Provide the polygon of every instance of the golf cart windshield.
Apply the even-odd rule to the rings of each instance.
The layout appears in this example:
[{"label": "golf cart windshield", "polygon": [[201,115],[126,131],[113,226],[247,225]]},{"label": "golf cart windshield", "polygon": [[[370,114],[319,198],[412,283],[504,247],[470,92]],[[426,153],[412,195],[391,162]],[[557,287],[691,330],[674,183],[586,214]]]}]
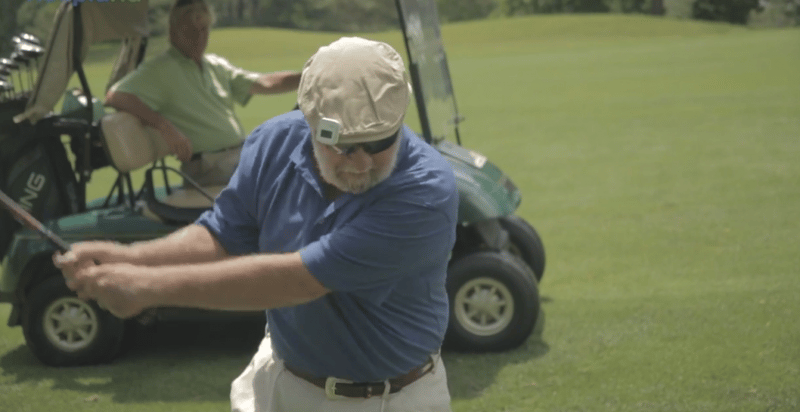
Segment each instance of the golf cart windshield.
[{"label": "golf cart windshield", "polygon": [[410,62],[410,71],[423,134],[428,141],[439,142],[454,133],[458,141],[457,125],[460,120],[458,113],[446,57],[442,42],[436,4],[433,0],[397,0],[401,10],[401,20]]}]

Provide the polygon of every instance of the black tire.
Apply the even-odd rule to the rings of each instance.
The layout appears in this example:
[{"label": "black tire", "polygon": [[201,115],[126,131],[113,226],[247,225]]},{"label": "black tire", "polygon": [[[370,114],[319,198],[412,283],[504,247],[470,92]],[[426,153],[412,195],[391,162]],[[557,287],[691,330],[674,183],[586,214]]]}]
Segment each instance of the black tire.
[{"label": "black tire", "polygon": [[500,225],[508,232],[510,243],[509,252],[521,258],[532,270],[536,277],[537,282],[540,282],[544,274],[546,259],[543,242],[537,232],[529,223],[519,216],[513,215],[499,218]]},{"label": "black tire", "polygon": [[519,258],[507,252],[481,251],[462,257],[451,263],[448,270],[447,289],[450,302],[450,319],[444,345],[448,349],[476,352],[502,351],[518,347],[529,337],[535,326],[540,307],[539,295],[536,281],[530,268]]},{"label": "black tire", "polygon": [[76,294],[68,289],[60,275],[47,278],[32,290],[23,309],[22,323],[23,331],[27,344],[37,358],[46,365],[59,366],[91,365],[109,362],[120,352],[125,326],[124,322],[107,311],[100,309],[94,301],[87,302],[77,298]]}]

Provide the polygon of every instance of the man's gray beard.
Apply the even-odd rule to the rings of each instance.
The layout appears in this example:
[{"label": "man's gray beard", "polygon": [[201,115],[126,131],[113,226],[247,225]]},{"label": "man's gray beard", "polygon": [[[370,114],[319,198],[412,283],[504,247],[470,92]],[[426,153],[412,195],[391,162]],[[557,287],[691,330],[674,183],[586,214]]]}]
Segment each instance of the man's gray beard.
[{"label": "man's gray beard", "polygon": [[353,182],[348,182],[338,177],[327,161],[320,153],[319,146],[323,144],[312,140],[314,156],[319,167],[320,174],[324,181],[332,185],[343,192],[355,194],[363,193],[379,184],[390,176],[396,165],[399,152],[399,145],[396,141],[397,146],[386,150],[394,150],[395,152],[389,165],[382,173],[375,175],[373,169],[369,173],[369,179],[365,181]]}]

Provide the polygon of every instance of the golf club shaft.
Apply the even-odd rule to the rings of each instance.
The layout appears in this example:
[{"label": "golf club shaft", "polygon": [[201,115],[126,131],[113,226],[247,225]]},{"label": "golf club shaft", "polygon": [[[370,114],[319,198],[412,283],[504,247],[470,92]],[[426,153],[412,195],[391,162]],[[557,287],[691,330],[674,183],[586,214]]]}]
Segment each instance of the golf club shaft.
[{"label": "golf club shaft", "polygon": [[22,224],[32,230],[36,232],[63,253],[69,250],[70,246],[65,241],[48,229],[44,227],[42,223],[35,218],[1,190],[0,191],[0,202],[12,215],[12,216]]},{"label": "golf club shaft", "polygon": [[[42,223],[35,218],[1,190],[0,191],[0,203],[4,207],[23,225],[36,232],[63,253],[69,250],[70,245],[51,231],[44,227]],[[138,321],[144,324],[152,322],[156,316],[155,309],[147,309],[137,317]],[[99,308],[106,309],[104,305],[98,302]],[[100,264],[95,259],[94,264]]]},{"label": "golf club shaft", "polygon": [[30,92],[32,90],[34,82],[33,71],[32,67],[31,66],[31,60],[26,61],[26,69],[28,77],[28,90],[26,91]]}]

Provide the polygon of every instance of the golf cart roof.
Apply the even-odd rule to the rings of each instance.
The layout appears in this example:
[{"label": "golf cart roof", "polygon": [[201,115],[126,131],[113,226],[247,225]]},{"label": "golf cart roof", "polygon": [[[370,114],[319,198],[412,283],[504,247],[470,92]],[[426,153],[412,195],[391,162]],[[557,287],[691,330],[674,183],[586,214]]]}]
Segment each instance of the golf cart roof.
[{"label": "golf cart roof", "polygon": [[457,125],[462,120],[459,116],[444,48],[441,37],[439,20],[435,0],[396,0],[409,59],[409,71],[411,76],[423,134],[428,142],[438,142],[454,134],[457,141],[459,140]]},{"label": "golf cart roof", "polygon": [[[143,38],[148,37],[147,22],[148,0],[141,0],[136,2],[62,2],[56,15],[44,56],[40,61],[39,73],[36,85],[27,103],[25,111],[14,118],[17,123],[28,121],[34,123],[51,112],[63,95],[73,74],[78,71],[79,76],[83,76],[81,65],[91,44],[109,40],[124,40],[108,83],[112,84],[134,68],[140,58],[139,52]],[[441,37],[439,21],[435,0],[395,0],[409,58],[409,69],[423,135],[428,142],[437,142],[452,136],[459,140],[457,125],[460,121],[446,57]],[[89,89],[82,78],[84,89]]]},{"label": "golf cart roof", "polygon": [[[26,120],[34,123],[52,111],[66,89],[70,79],[85,59],[89,48],[92,44],[109,40],[125,40],[125,44],[138,44],[147,34],[147,20],[148,0],[140,0],[136,2],[62,2],[56,14],[44,57],[40,62],[39,75],[34,89],[29,99],[24,112],[14,118],[15,122],[19,123]],[[119,78],[135,66],[135,56],[125,54],[137,48],[123,47],[117,60],[112,78]]]}]

